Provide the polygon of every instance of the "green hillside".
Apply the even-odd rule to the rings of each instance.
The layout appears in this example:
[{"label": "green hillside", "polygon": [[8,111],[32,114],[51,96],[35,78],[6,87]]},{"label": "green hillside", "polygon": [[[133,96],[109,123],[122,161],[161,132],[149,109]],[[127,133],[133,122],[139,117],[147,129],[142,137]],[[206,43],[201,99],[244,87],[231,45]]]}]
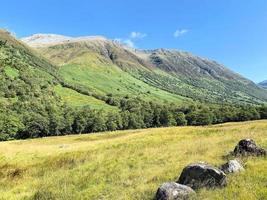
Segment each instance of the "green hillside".
[{"label": "green hillside", "polygon": [[163,102],[165,101],[172,102],[178,104],[182,102],[186,99],[178,95],[173,94],[149,85],[135,78],[129,74],[123,71],[115,65],[105,62],[101,62],[97,59],[96,59],[94,54],[86,53],[76,57],[74,59],[65,64],[61,65],[59,72],[66,82],[75,85],[85,88],[95,94],[104,96],[108,94],[111,94],[116,97],[132,96],[133,97],[137,96],[148,101],[152,100],[153,101]]},{"label": "green hillside", "polygon": [[89,106],[94,109],[102,109],[110,111],[115,110],[119,109],[118,108],[114,106],[111,106],[107,104],[103,101],[97,99],[91,96],[85,95],[82,94],[74,90],[67,88],[60,86],[62,85],[58,85],[55,87],[55,91],[57,95],[61,97],[63,101],[67,103],[69,106],[77,108],[81,108],[84,106]]},{"label": "green hillside", "polygon": [[[73,43],[55,46],[47,49],[38,49],[39,51],[58,66],[59,72],[65,83],[74,87],[71,88],[79,88],[90,93],[93,96],[99,99],[102,99],[111,94],[115,97],[120,98],[127,96],[134,97],[139,97],[147,101],[170,102],[180,104],[185,101],[190,102],[191,100],[171,92],[168,92],[164,90],[146,83],[143,81],[136,78],[131,74],[125,71],[107,58],[102,56],[95,52],[88,49],[86,45],[95,45],[100,49],[98,51],[105,50],[103,46],[105,41],[93,41],[93,44],[87,42],[83,43]],[[123,60],[123,62],[128,62],[128,66],[131,61]]]},{"label": "green hillside", "polygon": [[[56,96],[61,98],[61,103],[65,102],[69,105],[73,107],[89,106],[94,109],[115,110],[119,108],[108,105],[105,101],[108,95],[112,94],[116,97],[121,98],[125,96],[140,97],[148,101],[171,102],[179,104],[186,99],[178,95],[172,94],[148,85],[126,73],[116,66],[110,66],[103,63],[99,63],[98,59],[95,59],[94,55],[85,55],[77,56],[72,62],[65,66],[59,68],[52,64],[42,57],[39,53],[20,42],[11,36],[8,32],[4,30],[0,32],[0,39],[2,43],[0,51],[1,71],[1,85],[0,102],[7,104],[11,102],[21,102],[22,96],[27,96],[39,98],[44,98],[53,96],[55,91]],[[93,66],[86,64],[96,62]],[[78,89],[82,88],[82,92]]]},{"label": "green hillside", "polygon": [[[117,42],[108,40],[104,38],[84,38],[73,40],[45,45],[37,47],[38,51],[56,64],[60,66],[60,73],[64,79],[69,82],[77,84],[99,94],[106,94],[109,92],[115,95],[122,96],[126,94],[138,95],[146,99],[146,92],[153,94],[148,96],[148,99],[156,99],[153,91],[157,88],[157,93],[161,93],[159,100],[173,99],[173,97],[180,99],[183,97],[210,103],[247,104],[259,104],[267,101],[267,95],[265,91],[249,80],[213,61],[195,56],[189,53],[172,50],[159,49],[146,51],[127,48]],[[164,95],[162,91],[165,91]]]},{"label": "green hillside", "polygon": [[[185,166],[192,162],[205,161],[215,165],[222,165],[226,160],[222,157],[233,150],[239,140],[245,138],[252,138],[261,146],[267,148],[267,139],[266,135],[267,121],[259,121],[257,122],[235,123],[205,127],[166,128],[126,131],[89,135],[83,135],[37,139],[21,141],[2,142],[0,148],[0,180],[1,200],[8,200],[51,200],[55,199],[59,200],[86,199],[130,200],[153,199],[157,189],[162,183],[176,180]],[[266,199],[267,194],[266,181],[267,174],[266,165],[266,157],[251,158],[243,159],[245,171],[236,175],[228,175],[228,187],[211,190],[203,189],[197,192],[198,199],[217,200],[226,199],[245,200],[253,200]]]},{"label": "green hillside", "polygon": [[37,54],[32,50],[20,42],[16,40],[6,31],[0,30],[0,71],[1,69],[0,77],[1,81],[0,86],[0,98],[8,100],[13,99],[15,102],[17,99],[22,100],[28,97],[33,96],[37,98],[42,98],[44,93],[51,94],[50,90],[55,82],[55,76],[56,72],[51,64]]},{"label": "green hillside", "polygon": [[44,58],[37,52],[17,40],[6,31],[0,29],[0,141],[18,138],[24,138],[66,134],[73,131],[72,126],[68,120],[72,120],[72,124],[76,114],[73,113],[78,111],[80,107],[87,106],[86,110],[101,116],[93,109],[109,111],[118,111],[118,107],[110,106],[103,101],[88,95],[84,95],[74,90],[61,86],[65,85],[58,73],[58,69]]}]

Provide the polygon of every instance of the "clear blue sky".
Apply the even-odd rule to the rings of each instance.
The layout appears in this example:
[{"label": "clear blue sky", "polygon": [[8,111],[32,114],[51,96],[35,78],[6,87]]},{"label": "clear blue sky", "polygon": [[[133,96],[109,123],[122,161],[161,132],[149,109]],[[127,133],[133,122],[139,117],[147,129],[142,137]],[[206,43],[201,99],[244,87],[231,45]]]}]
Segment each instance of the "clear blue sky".
[{"label": "clear blue sky", "polygon": [[145,49],[162,48],[172,48],[189,51],[198,55],[213,59],[225,65],[235,71],[257,82],[267,79],[267,0],[71,0],[7,0],[1,2],[0,23],[0,27],[6,28],[15,33],[18,37],[22,37],[37,33],[54,33],[72,36],[91,35],[102,35],[112,39],[118,38],[139,48]]}]

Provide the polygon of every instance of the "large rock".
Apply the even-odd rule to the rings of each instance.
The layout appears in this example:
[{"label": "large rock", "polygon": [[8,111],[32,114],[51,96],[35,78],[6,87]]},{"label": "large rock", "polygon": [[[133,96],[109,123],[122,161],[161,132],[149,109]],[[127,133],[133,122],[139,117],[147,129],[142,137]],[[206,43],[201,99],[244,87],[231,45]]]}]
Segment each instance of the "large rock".
[{"label": "large rock", "polygon": [[155,200],[183,200],[194,199],[196,195],[195,191],[190,188],[190,187],[173,182],[167,182],[160,186],[156,193]]},{"label": "large rock", "polygon": [[244,139],[240,141],[239,141],[238,145],[235,147],[234,152],[233,152],[235,156],[240,156],[238,155],[245,156],[250,156],[248,155],[255,156],[266,156],[267,154],[266,150],[262,148],[257,146],[254,140],[250,139]]},{"label": "large rock", "polygon": [[177,181],[178,183],[186,185],[194,189],[199,189],[204,187],[209,188],[221,187],[226,186],[227,182],[226,181],[226,174],[221,170],[217,168],[204,163],[195,163],[197,164],[192,164],[184,168],[181,175],[180,176],[179,180]]},{"label": "large rock", "polygon": [[223,172],[227,174],[230,173],[237,173],[244,170],[244,169],[241,163],[237,160],[231,160],[221,166],[220,168]]}]

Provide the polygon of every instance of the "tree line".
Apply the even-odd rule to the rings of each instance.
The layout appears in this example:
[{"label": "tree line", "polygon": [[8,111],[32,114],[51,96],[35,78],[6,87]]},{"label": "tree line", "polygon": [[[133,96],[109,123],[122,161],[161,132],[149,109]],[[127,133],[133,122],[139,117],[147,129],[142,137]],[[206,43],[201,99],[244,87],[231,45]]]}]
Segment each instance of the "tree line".
[{"label": "tree line", "polygon": [[104,131],[109,131],[144,128],[193,125],[194,126],[207,125],[228,122],[232,122],[263,119],[267,119],[267,106],[232,106],[226,105],[222,106],[214,105],[193,104],[184,106],[177,106],[173,104],[159,104],[152,102],[145,102],[138,98],[122,98],[119,103],[119,111],[109,111],[92,109],[88,106],[83,107],[78,110],[61,103],[57,97],[54,96],[50,97],[42,97],[37,99],[33,99],[25,101],[18,101],[10,106],[6,105],[0,104],[0,140],[23,139],[60,135],[88,133]]}]

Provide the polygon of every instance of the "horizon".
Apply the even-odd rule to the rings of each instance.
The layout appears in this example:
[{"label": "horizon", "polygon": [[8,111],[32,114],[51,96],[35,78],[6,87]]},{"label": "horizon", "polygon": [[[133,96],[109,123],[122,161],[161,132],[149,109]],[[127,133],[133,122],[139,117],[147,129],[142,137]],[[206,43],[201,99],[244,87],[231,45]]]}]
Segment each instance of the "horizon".
[{"label": "horizon", "polygon": [[[178,1],[170,0],[155,4],[152,0],[142,1],[130,1],[126,2],[119,0],[110,2],[105,0],[100,2],[94,1],[89,3],[83,0],[58,2],[47,0],[45,3],[31,0],[21,2],[17,0],[12,0],[3,4],[4,9],[0,14],[0,26],[16,34],[17,39],[39,33],[57,34],[74,37],[81,36],[103,36],[109,39],[115,39],[137,49],[157,49],[161,48],[181,50],[216,61],[222,64],[228,68],[257,83],[261,82],[267,79],[266,67],[267,59],[267,41],[266,37],[267,33],[267,2],[263,0],[259,0],[255,2],[244,2],[240,0],[223,2],[215,2],[211,0],[198,1],[194,0],[187,1],[183,0]],[[18,6],[10,8],[10,4]]]}]

